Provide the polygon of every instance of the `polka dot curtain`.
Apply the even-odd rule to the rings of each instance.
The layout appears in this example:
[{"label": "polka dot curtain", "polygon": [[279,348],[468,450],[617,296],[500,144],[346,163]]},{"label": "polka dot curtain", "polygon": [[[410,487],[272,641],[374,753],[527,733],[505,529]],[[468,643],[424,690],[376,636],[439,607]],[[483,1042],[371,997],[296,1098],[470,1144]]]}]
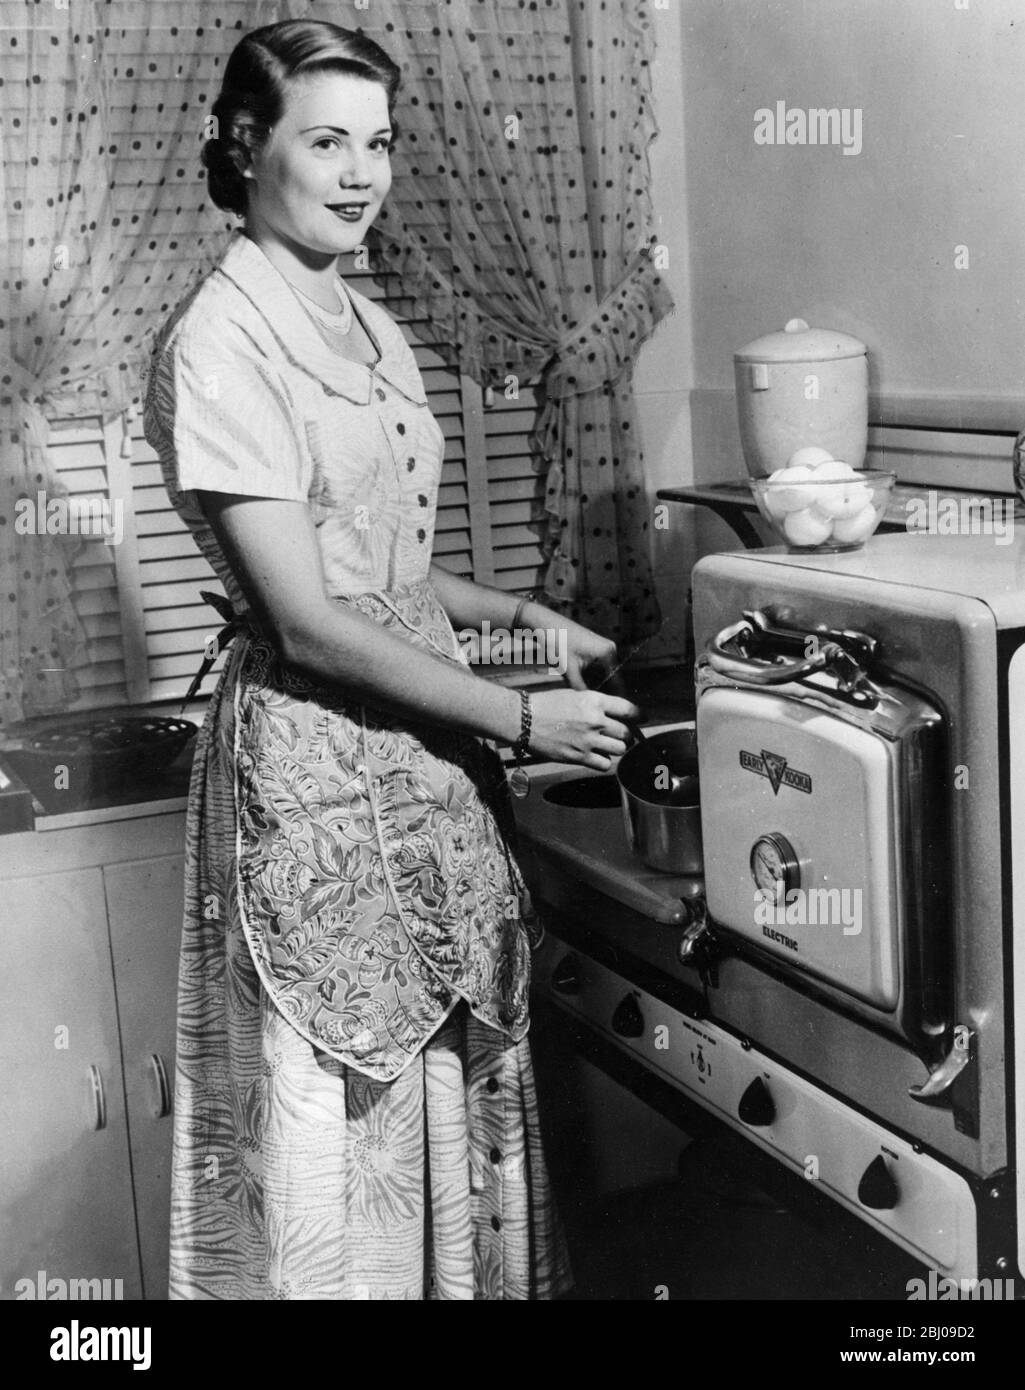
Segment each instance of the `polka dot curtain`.
[{"label": "polka dot curtain", "polygon": [[[0,11],[0,391],[0,721],[64,709],[77,695],[75,668],[81,660],[84,631],[73,606],[70,564],[82,538],[48,533],[40,523],[40,493],[56,530],[63,490],[48,459],[46,418],[118,414],[137,398],[152,336],[192,283],[218,259],[234,221],[208,203],[198,158],[206,112],[215,97],[226,56],[243,30],[279,18],[280,4],[227,0],[215,6],[171,0],[5,0]],[[31,515],[23,508],[15,530],[16,504],[24,499],[36,504]]]},{"label": "polka dot curtain", "polygon": [[152,337],[176,303],[219,257],[235,222],[209,204],[197,157],[226,57],[241,31],[304,14],[363,29],[381,42],[405,69],[393,192],[375,234],[379,266],[399,311],[416,315],[419,333],[478,380],[504,390],[544,369],[546,397],[532,445],[547,476],[548,595],[556,605],[617,638],[639,638],[657,626],[647,535],[648,511],[629,380],[636,353],[672,301],[654,266],[646,150],[655,132],[648,85],[653,36],[644,6],[627,0],[364,1],[202,0],[6,0],[0,13],[0,215],[6,235],[0,238],[0,721],[58,710],[73,701],[84,631],[72,605],[70,566],[81,540],[47,533],[11,534],[17,501],[63,496],[46,449],[46,416],[120,413],[137,399]]},{"label": "polka dot curtain", "polygon": [[[543,369],[544,402],[532,443],[538,467],[546,471],[547,596],[554,605],[619,640],[638,640],[658,628],[659,618],[652,585],[649,516],[630,375],[640,348],[673,301],[658,272],[646,150],[657,131],[650,103],[650,65],[655,40],[647,5],[631,0],[450,0],[438,4],[370,2],[358,25],[404,68],[393,191],[376,225],[389,294],[399,295],[439,350],[454,342],[462,369],[497,391],[515,390],[515,382]],[[306,8],[313,17],[336,13],[336,6],[316,2]]]}]

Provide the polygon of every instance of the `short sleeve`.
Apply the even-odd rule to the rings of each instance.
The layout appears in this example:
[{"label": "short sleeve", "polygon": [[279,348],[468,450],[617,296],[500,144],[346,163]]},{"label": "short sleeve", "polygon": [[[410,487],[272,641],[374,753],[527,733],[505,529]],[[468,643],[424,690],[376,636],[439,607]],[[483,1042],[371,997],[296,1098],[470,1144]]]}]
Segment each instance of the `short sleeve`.
[{"label": "short sleeve", "polygon": [[177,487],[182,493],[198,489],[287,500],[308,500],[313,468],[302,441],[288,392],[279,372],[239,332],[232,334],[229,326],[216,335],[202,326],[185,330],[168,346],[169,408],[172,418],[165,423],[173,448]]}]

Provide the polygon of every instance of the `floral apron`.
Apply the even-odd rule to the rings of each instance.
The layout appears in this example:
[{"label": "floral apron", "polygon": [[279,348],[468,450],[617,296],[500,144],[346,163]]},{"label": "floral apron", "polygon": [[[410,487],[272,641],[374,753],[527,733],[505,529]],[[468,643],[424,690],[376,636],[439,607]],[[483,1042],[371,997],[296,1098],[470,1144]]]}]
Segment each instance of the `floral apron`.
[{"label": "floral apron", "polygon": [[[197,743],[190,798],[185,927],[181,960],[171,1247],[171,1298],[552,1298],[570,1285],[565,1246],[548,1185],[527,1039],[529,955],[541,932],[509,846],[513,818],[498,755],[471,735],[400,721],[312,683],[284,666],[256,630],[236,618],[234,642]],[[428,581],[342,600],[444,660],[460,661],[453,632]]]},{"label": "floral apron", "polygon": [[[370,1076],[385,1080],[397,1075],[463,997],[480,1020],[518,1040],[528,1031],[529,952],[541,937],[525,884],[507,845],[512,826],[503,768],[496,754],[473,736],[388,718],[309,683],[274,660],[267,643],[253,636],[240,662],[236,684],[235,738],[239,900],[246,936],[264,986],[293,1027],[316,1046]],[[351,600],[360,612],[458,664],[453,633],[428,581],[382,595],[366,594]]]}]

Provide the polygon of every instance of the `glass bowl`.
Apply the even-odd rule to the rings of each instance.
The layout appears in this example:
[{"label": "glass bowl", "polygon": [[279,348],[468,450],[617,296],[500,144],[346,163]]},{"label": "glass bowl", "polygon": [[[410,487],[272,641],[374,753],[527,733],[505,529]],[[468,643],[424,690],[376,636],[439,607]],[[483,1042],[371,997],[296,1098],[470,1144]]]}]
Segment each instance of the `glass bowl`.
[{"label": "glass bowl", "polygon": [[815,480],[815,469],[791,470],[800,476],[792,480],[777,476],[747,480],[761,515],[782,543],[791,550],[803,552],[836,552],[859,549],[876,530],[886,511],[896,479],[896,473],[877,470],[855,470],[850,477]]}]

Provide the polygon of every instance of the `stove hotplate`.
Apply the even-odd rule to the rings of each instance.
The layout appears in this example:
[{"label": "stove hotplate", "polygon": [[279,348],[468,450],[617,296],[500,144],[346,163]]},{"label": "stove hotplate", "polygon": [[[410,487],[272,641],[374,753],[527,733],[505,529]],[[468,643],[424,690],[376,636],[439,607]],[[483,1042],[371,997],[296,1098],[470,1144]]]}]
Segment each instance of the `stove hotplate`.
[{"label": "stove hotplate", "polygon": [[[527,796],[513,801],[520,838],[535,853],[552,860],[603,893],[653,921],[675,926],[686,924],[692,916],[688,905],[704,893],[704,879],[700,876],[678,876],[651,869],[630,849],[615,775],[565,765],[545,764],[529,769],[530,789]],[[649,734],[685,726],[673,723],[646,730]]]}]

